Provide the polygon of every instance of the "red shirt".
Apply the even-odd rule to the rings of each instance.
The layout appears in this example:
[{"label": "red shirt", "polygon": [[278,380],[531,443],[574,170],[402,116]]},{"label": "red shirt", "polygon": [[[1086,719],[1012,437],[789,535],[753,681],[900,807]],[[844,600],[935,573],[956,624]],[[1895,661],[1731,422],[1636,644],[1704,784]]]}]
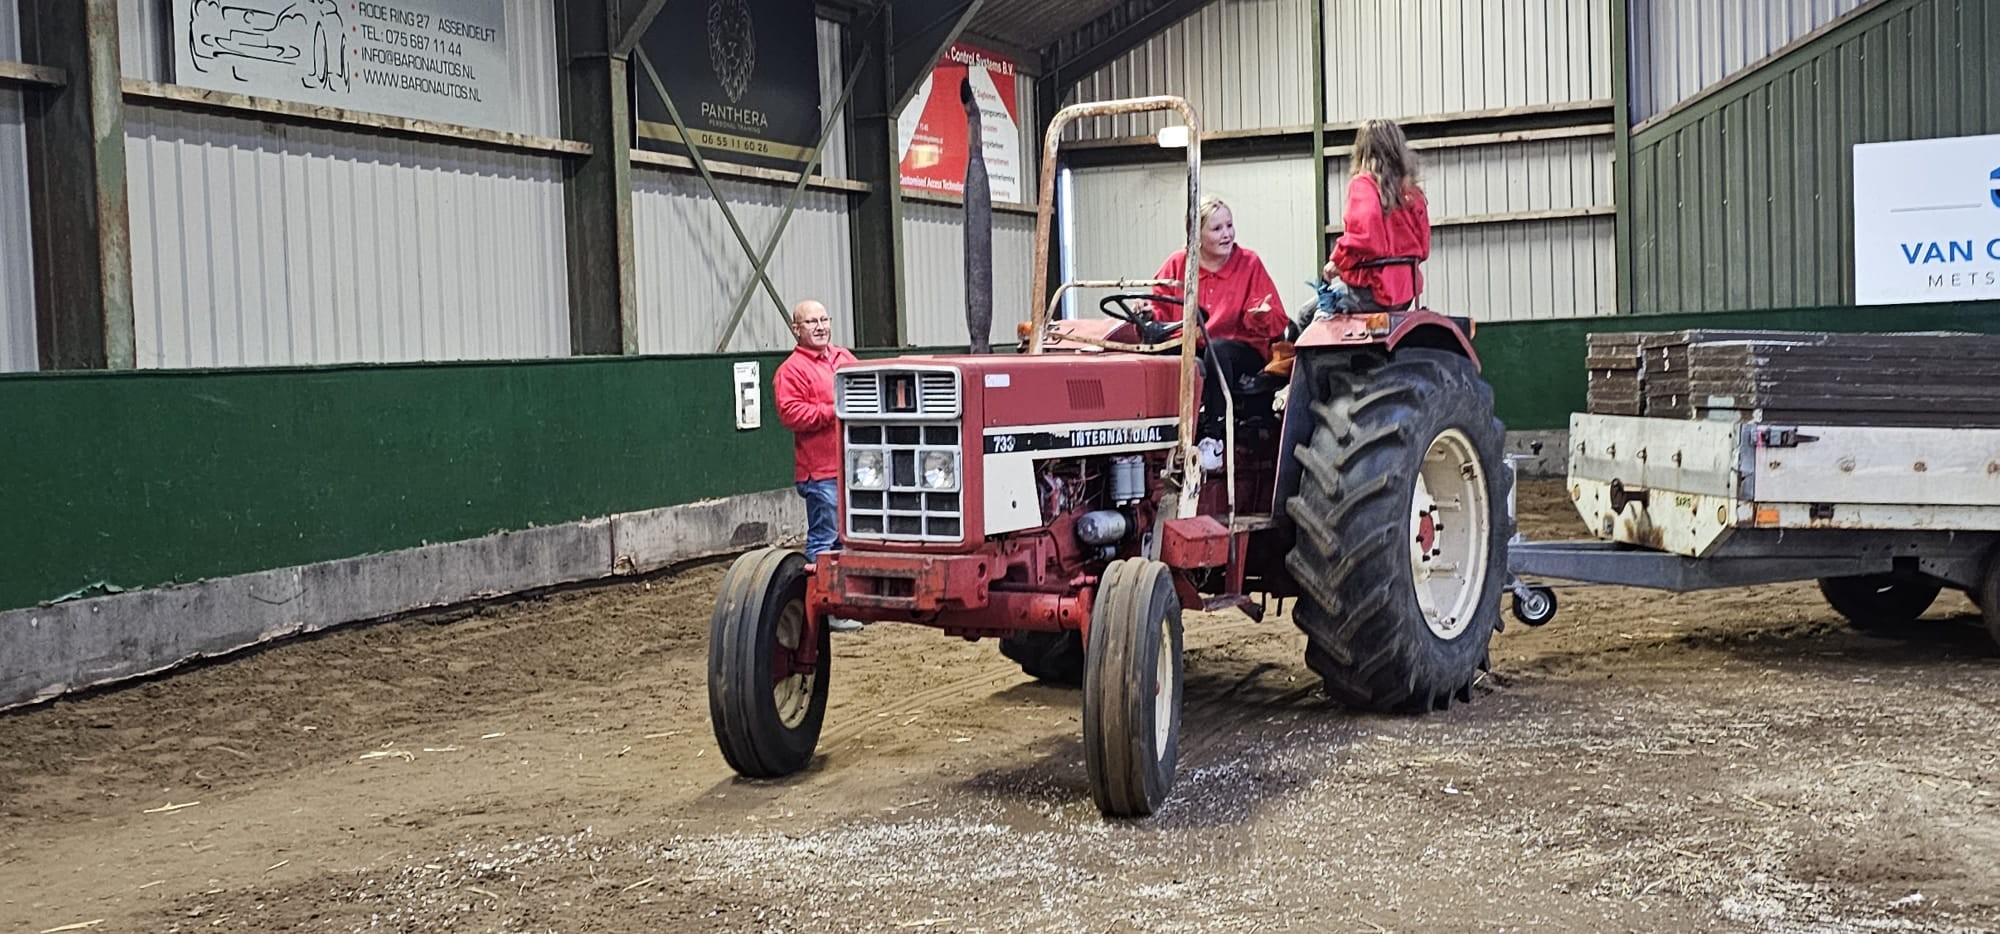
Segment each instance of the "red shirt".
[{"label": "red shirt", "polygon": [[1343,217],[1343,230],[1330,259],[1345,284],[1372,289],[1378,304],[1391,308],[1413,300],[1421,289],[1422,273],[1406,265],[1356,268],[1357,263],[1391,257],[1415,257],[1424,261],[1430,254],[1431,236],[1427,202],[1422,192],[1412,185],[1406,189],[1403,204],[1386,217],[1382,208],[1378,184],[1372,175],[1362,174],[1350,179]]},{"label": "red shirt", "polygon": [[[1200,271],[1198,287],[1198,304],[1207,311],[1206,330],[1207,338],[1240,340],[1254,347],[1268,360],[1272,341],[1282,337],[1289,323],[1277,289],[1257,254],[1238,244],[1222,267],[1214,272]],[[1153,278],[1182,280],[1186,265],[1186,250],[1174,251]],[[1155,302],[1155,317],[1162,321],[1182,320],[1183,307]],[[1154,286],[1154,293],[1179,298],[1182,290],[1179,286]]]},{"label": "red shirt", "polygon": [[802,481],[836,478],[840,474],[838,433],[835,419],[834,372],[839,365],[855,362],[856,358],[846,349],[834,345],[816,353],[800,345],[777,369],[774,379],[774,391],[781,423],[795,433],[795,480]]}]

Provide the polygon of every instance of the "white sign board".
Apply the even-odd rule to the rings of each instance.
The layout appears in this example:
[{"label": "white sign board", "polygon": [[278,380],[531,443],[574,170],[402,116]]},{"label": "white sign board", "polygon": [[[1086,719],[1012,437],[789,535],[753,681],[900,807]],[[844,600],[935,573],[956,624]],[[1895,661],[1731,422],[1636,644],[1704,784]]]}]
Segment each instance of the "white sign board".
[{"label": "white sign board", "polygon": [[182,85],[324,106],[496,129],[513,129],[514,99],[504,4],[488,0],[173,0],[175,80]]},{"label": "white sign board", "polygon": [[1985,300],[2000,299],[2000,135],[1857,145],[1854,149],[1856,302],[1861,305]]}]

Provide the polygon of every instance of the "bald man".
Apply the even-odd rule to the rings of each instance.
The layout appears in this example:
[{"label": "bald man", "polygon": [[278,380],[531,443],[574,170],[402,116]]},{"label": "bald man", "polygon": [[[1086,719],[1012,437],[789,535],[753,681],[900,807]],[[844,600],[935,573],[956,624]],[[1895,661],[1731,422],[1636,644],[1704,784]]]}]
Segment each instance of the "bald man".
[{"label": "bald man", "polygon": [[[856,360],[851,351],[833,344],[830,314],[822,303],[807,299],[793,306],[791,327],[796,339],[795,350],[776,370],[774,391],[781,423],[795,434],[795,486],[806,504],[808,523],[805,554],[809,562],[838,545],[838,479],[841,468],[838,430],[835,422],[834,371],[838,366]],[[862,628],[858,621],[833,620],[830,627],[840,632]]]}]

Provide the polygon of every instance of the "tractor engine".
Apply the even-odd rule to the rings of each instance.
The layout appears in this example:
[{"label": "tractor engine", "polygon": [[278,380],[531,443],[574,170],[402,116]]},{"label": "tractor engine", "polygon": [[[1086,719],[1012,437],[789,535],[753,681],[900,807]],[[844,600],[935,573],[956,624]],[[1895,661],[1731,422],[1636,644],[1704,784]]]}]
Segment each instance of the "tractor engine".
[{"label": "tractor engine", "polygon": [[1115,557],[1140,554],[1154,529],[1160,474],[1178,443],[1178,358],[1133,356],[906,357],[845,367],[836,374],[836,407],[843,447],[841,552],[823,558],[816,588],[820,608],[835,615],[930,622],[967,637],[1080,627],[1076,581]]}]

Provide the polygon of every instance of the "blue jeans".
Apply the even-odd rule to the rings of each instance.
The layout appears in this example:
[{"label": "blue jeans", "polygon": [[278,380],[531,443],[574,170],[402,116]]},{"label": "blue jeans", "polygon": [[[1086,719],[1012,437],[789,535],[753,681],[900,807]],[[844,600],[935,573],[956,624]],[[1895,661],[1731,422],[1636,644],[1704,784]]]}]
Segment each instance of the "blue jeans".
[{"label": "blue jeans", "polygon": [[838,524],[837,479],[827,478],[818,480],[800,481],[795,484],[798,493],[805,500],[808,521],[805,554],[808,561],[813,561],[823,552],[836,549],[839,541]]}]

